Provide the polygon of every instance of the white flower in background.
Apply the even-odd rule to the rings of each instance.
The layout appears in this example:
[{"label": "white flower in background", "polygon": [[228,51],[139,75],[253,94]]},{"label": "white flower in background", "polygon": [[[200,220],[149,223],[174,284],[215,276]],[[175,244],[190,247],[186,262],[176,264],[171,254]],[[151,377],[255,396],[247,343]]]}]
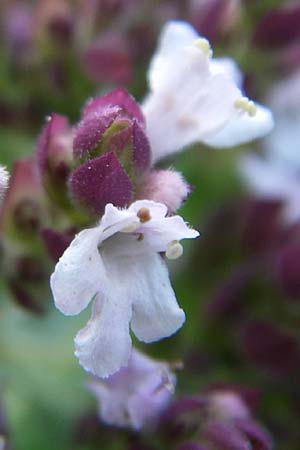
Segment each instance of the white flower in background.
[{"label": "white flower in background", "polygon": [[4,167],[0,165],[0,206],[2,202],[6,191],[8,186],[9,176],[9,174],[5,168],[6,167]]},{"label": "white flower in background", "polygon": [[167,363],[156,361],[133,348],[127,367],[121,368],[118,372],[104,380],[95,378],[87,384],[89,389],[96,397],[98,401],[99,415],[102,421],[108,424],[123,427],[128,427],[137,430],[153,423],[168,405],[173,395],[176,382],[176,378]]},{"label": "white flower in background", "polygon": [[267,100],[274,112],[276,122],[276,126],[271,134],[265,139],[263,148],[264,152],[264,157],[260,157],[256,155],[248,155],[242,158],[240,165],[241,171],[248,185],[253,193],[263,198],[268,198],[282,201],[284,205],[284,218],[289,224],[300,220],[300,108],[300,72],[297,72],[290,78],[277,84],[270,92]]},{"label": "white flower in background", "polygon": [[216,59],[212,58],[212,51],[208,41],[204,38],[200,37],[190,25],[184,22],[174,21],[166,24],[162,32],[158,48],[151,61],[148,75],[149,79],[150,92],[143,103],[142,108],[146,118],[147,134],[151,144],[154,162],[193,143],[202,142],[215,147],[228,147],[252,140],[268,133],[273,127],[272,113],[267,109],[251,101],[242,94],[240,87],[242,77],[235,63],[230,58]]},{"label": "white flower in background", "polygon": [[131,351],[131,341],[129,331],[129,325],[138,339],[145,342],[153,342],[171,335],[181,327],[185,319],[184,311],[179,308],[174,292],[171,286],[167,269],[163,259],[159,253],[165,253],[167,258],[174,259],[181,256],[183,250],[179,240],[186,238],[196,238],[200,233],[189,228],[180,216],[166,217],[167,207],[163,204],[145,200],[134,202],[128,209],[121,210],[108,203],[98,226],[81,232],[75,238],[59,260],[51,277],[51,286],[56,307],[66,315],[77,315],[93,300],[91,317],[85,328],[78,333],[75,339],[75,354],[85,369],[101,377],[107,377],[127,364]]}]

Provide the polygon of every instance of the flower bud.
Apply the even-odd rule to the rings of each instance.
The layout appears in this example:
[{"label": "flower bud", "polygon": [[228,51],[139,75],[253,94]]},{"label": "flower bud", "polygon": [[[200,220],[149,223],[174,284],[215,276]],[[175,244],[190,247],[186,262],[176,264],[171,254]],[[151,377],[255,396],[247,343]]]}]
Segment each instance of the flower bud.
[{"label": "flower bud", "polygon": [[70,244],[74,237],[74,233],[69,231],[70,232],[59,232],[50,228],[45,228],[41,230],[41,236],[47,251],[49,255],[53,261],[57,262],[66,249]]},{"label": "flower bud", "polygon": [[1,212],[1,226],[9,236],[23,240],[27,240],[29,236],[34,239],[36,238],[36,232],[40,225],[43,215],[42,198],[43,194],[35,162],[31,159],[16,160],[12,173],[8,190],[6,194]]},{"label": "flower bud", "polygon": [[106,203],[112,203],[116,206],[123,207],[130,203],[132,196],[132,184],[122,166],[113,152],[110,152],[103,155],[83,164],[73,171],[69,181],[70,191],[75,201],[85,208],[91,213],[95,215],[103,214]]},{"label": "flower bud", "polygon": [[273,8],[265,14],[258,24],[253,37],[253,42],[255,46],[269,48],[277,48],[285,46],[300,38],[300,6],[295,4],[296,5],[283,6],[276,9]]},{"label": "flower bud", "polygon": [[298,339],[292,335],[278,328],[271,323],[260,321],[251,321],[244,326],[241,333],[243,351],[246,357],[257,366],[276,376],[290,376],[293,374],[299,374],[300,348]]},{"label": "flower bud", "polygon": [[49,196],[57,201],[61,202],[66,195],[66,181],[70,171],[73,157],[72,150],[72,135],[70,126],[66,118],[57,114],[52,114],[47,120],[39,138],[37,146],[37,159],[39,171],[43,185]]},{"label": "flower bud", "polygon": [[144,130],[145,126],[144,118],[138,105],[128,93],[120,88],[108,94],[91,100],[83,109],[83,118],[75,130],[73,148],[76,167],[72,173],[69,182],[70,193],[73,199],[92,214],[98,215],[103,212],[105,204],[110,203],[122,207],[127,205],[132,198],[134,189],[140,177],[150,167],[150,147]]},{"label": "flower bud", "polygon": [[169,213],[173,213],[182,206],[183,203],[191,192],[191,187],[186,182],[181,174],[173,170],[157,170],[145,174],[140,183],[137,189],[137,193],[136,195],[138,199],[148,199],[165,204],[168,208]]},{"label": "flower bud", "polygon": [[93,81],[120,84],[124,85],[130,82],[132,75],[132,64],[129,46],[124,36],[116,34],[109,34],[104,36],[103,36],[97,41],[93,43],[83,52],[82,59],[82,67],[88,76]]}]

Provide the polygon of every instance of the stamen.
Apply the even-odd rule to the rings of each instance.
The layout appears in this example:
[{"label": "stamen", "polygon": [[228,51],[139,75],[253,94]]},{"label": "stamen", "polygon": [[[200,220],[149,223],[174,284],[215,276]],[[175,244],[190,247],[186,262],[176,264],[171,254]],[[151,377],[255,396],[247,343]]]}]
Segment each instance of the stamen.
[{"label": "stamen", "polygon": [[255,116],[257,109],[253,101],[250,100],[246,97],[242,97],[238,99],[234,102],[234,104],[235,108],[240,109],[248,113],[251,117]]},{"label": "stamen", "polygon": [[179,241],[175,240],[173,241],[172,241],[167,245],[166,252],[166,257],[171,260],[179,258],[183,253],[183,248]]},{"label": "stamen", "polygon": [[194,41],[193,45],[197,48],[201,50],[205,55],[211,57],[213,53],[209,42],[207,39],[203,38],[200,38],[195,41]]},{"label": "stamen", "polygon": [[147,222],[151,220],[151,217],[149,209],[143,207],[139,209],[137,213],[137,217],[139,218],[141,223],[143,223]]}]

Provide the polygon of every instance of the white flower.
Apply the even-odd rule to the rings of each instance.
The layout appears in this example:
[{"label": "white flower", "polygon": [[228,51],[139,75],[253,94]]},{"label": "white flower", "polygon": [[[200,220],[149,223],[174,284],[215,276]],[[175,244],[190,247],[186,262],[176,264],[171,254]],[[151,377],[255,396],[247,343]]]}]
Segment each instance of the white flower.
[{"label": "white flower", "polygon": [[0,165],[0,204],[1,204],[8,186],[9,178],[9,174],[6,169],[6,168]]},{"label": "white flower", "polygon": [[194,29],[186,22],[168,22],[162,32],[158,48],[150,64],[149,75],[150,92],[142,107],[146,118],[147,132],[151,145],[154,162],[195,142],[203,142],[214,147],[226,147],[243,143],[262,136],[269,132],[273,126],[273,120],[270,111],[263,107],[254,103],[242,95],[240,87],[242,77],[235,63],[228,58],[222,59],[213,59],[211,49],[207,40],[198,36]]},{"label": "white flower", "polygon": [[131,344],[129,325],[138,339],[145,342],[152,342],[171,335],[181,327],[185,319],[184,311],[179,308],[169,280],[168,271],[160,253],[165,253],[168,258],[174,259],[182,255],[181,239],[198,237],[199,233],[189,228],[180,216],[166,217],[167,209],[165,205],[151,201],[142,200],[134,202],[128,209],[120,210],[110,204],[106,206],[104,214],[98,226],[79,233],[60,259],[51,278],[51,286],[56,307],[66,315],[77,315],[93,300],[91,317],[85,328],[78,333],[75,339],[75,353],[81,365],[87,370],[101,377],[107,377],[126,365],[130,356]]},{"label": "white flower", "polygon": [[123,427],[127,427],[138,430],[154,422],[168,405],[174,392],[176,381],[176,376],[172,373],[168,364],[164,362],[155,361],[133,348],[127,367],[121,368],[118,372],[106,379],[102,380],[95,378],[88,383],[88,387],[93,394],[95,394],[99,404],[99,417],[107,424]]},{"label": "white flower", "polygon": [[252,155],[247,155],[241,159],[240,168],[245,179],[252,192],[260,197],[281,200],[284,205],[284,218],[289,224],[300,220],[300,150],[299,146],[300,138],[300,72],[297,72],[290,78],[274,86],[268,96],[268,101],[274,112],[276,120],[276,126],[270,135],[265,139],[263,148],[264,152],[264,157]]}]

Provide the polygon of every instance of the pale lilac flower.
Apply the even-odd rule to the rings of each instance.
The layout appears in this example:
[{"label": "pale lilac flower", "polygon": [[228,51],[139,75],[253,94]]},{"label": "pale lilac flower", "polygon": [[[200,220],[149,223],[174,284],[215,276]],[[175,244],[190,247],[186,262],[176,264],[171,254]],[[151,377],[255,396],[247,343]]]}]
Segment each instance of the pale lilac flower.
[{"label": "pale lilac flower", "polygon": [[209,42],[204,38],[199,36],[191,26],[184,22],[168,22],[162,32],[158,48],[150,64],[149,75],[150,92],[143,103],[142,107],[146,120],[148,137],[151,145],[154,162],[193,143],[202,142],[215,147],[227,147],[249,141],[262,136],[269,132],[273,126],[272,116],[269,110],[251,101],[243,95],[240,89],[241,76],[234,62],[227,58],[223,59],[213,59]]},{"label": "pale lilac flower", "polygon": [[148,172],[142,179],[137,190],[137,196],[141,199],[150,199],[165,204],[168,208],[168,212],[172,213],[181,207],[183,203],[191,192],[191,187],[184,179],[181,173],[171,169],[167,170],[153,170]]},{"label": "pale lilac flower", "polygon": [[112,425],[131,428],[138,430],[153,423],[168,405],[172,397],[177,379],[170,369],[169,365],[165,362],[157,361],[143,354],[137,350],[133,348],[127,367],[121,369],[115,374],[104,380],[97,379],[96,377],[88,383],[88,388],[96,397],[98,401],[99,416],[103,422]]},{"label": "pale lilac flower", "polygon": [[4,196],[8,186],[9,176],[8,172],[7,172],[6,168],[0,165],[0,204],[2,203]]},{"label": "pale lilac flower", "polygon": [[289,223],[293,223],[300,220],[300,155],[299,151],[300,133],[300,72],[297,72],[290,78],[275,85],[269,94],[268,101],[274,111],[276,122],[276,126],[273,132],[264,140],[264,158],[254,155],[248,155],[242,159],[240,165],[241,171],[246,181],[252,192],[260,197],[265,198],[281,200],[284,205],[284,219]]},{"label": "pale lilac flower", "polygon": [[106,206],[104,214],[97,227],[84,230],[78,234],[60,259],[51,278],[51,286],[56,307],[66,315],[77,315],[93,300],[92,315],[85,328],[78,333],[75,339],[75,353],[84,369],[103,378],[115,373],[121,367],[127,365],[131,350],[131,341],[129,331],[129,325],[138,339],[145,342],[153,342],[171,335],[181,327],[185,319],[184,311],[179,308],[170,282],[167,268],[160,253],[164,253],[167,258],[174,259],[182,255],[181,239],[198,237],[199,233],[189,228],[180,216],[166,217],[167,209],[165,205],[151,201],[141,200],[134,203],[127,209],[119,209],[110,204]]}]

